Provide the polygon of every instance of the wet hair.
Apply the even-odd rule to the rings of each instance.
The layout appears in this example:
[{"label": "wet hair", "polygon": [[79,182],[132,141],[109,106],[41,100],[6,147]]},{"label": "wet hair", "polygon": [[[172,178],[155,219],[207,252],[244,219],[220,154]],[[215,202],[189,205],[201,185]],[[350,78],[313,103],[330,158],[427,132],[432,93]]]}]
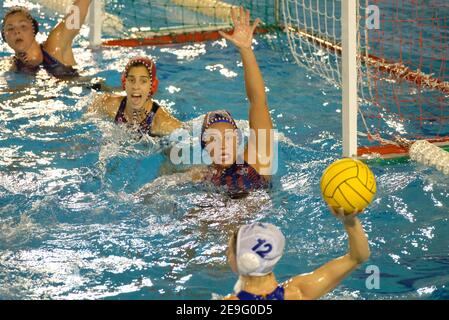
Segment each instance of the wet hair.
[{"label": "wet hair", "polygon": [[39,31],[39,24],[36,19],[34,19],[26,8],[22,7],[13,7],[6,13],[2,21],[1,28],[1,34],[2,38],[6,43],[5,33],[4,31],[6,19],[10,16],[17,13],[23,13],[32,24],[34,33],[35,36]]}]

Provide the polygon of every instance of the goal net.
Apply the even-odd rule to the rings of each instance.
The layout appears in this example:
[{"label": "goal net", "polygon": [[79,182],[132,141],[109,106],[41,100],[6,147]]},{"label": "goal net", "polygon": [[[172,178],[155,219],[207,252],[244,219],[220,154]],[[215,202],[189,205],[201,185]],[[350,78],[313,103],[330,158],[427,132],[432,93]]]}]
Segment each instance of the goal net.
[{"label": "goal net", "polygon": [[230,14],[232,8],[243,6],[251,11],[253,15],[262,18],[264,28],[259,28],[258,32],[266,32],[270,27],[278,25],[281,14],[278,0],[145,0],[104,0],[104,12],[109,13],[114,12],[117,19],[109,21],[108,32],[103,32],[103,37],[112,39],[102,43],[106,45],[121,45],[125,46],[146,45],[214,40],[220,38],[217,31],[229,28],[231,20]]},{"label": "goal net", "polygon": [[[407,149],[396,143],[398,137],[412,140],[428,139],[445,146],[449,140],[449,3],[444,0],[413,0],[409,1],[395,0],[358,0],[357,5],[357,32],[357,53],[359,116],[359,141],[366,146],[359,147],[358,154],[373,153],[386,157],[407,154]],[[332,84],[340,87],[342,83],[342,55],[341,0],[281,0],[282,12],[290,47],[296,62],[329,81]]]},{"label": "goal net", "polygon": [[[375,154],[386,158],[408,154],[408,149],[397,142],[398,138],[414,141],[425,139],[442,146],[449,145],[449,2],[445,0],[350,0],[356,2],[355,23],[349,27],[356,29],[356,64],[358,104],[357,131],[350,134],[358,137],[358,155]],[[100,16],[94,16],[91,20],[97,22],[101,19],[102,31],[101,40],[103,45],[137,46],[215,40],[220,37],[217,31],[230,27],[230,12],[233,7],[243,6],[251,11],[253,17],[261,17],[264,26],[257,31],[284,30],[288,40],[288,46],[296,62],[336,86],[341,87],[344,80],[342,76],[343,51],[342,22],[342,0],[92,0],[95,5],[102,7]],[[42,0],[38,2],[61,10],[71,4],[72,0]]]},{"label": "goal net", "polygon": [[[242,6],[250,10],[253,16],[259,17],[263,22],[262,27],[258,28],[257,32],[262,33],[272,30],[280,25],[281,12],[280,7],[280,0],[92,0],[88,22],[91,28],[96,28],[102,45],[111,46],[138,46],[215,40],[219,38],[218,30],[228,29],[231,24],[231,9]],[[74,0],[29,0],[50,12],[59,15],[64,15],[68,13]]]}]

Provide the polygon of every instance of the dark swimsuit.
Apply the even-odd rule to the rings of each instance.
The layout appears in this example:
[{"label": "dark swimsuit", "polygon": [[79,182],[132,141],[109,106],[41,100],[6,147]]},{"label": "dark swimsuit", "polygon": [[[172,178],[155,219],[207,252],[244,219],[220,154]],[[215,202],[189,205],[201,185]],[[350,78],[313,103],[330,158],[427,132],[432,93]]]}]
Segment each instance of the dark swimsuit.
[{"label": "dark swimsuit", "polygon": [[231,167],[227,168],[220,172],[215,173],[210,179],[210,180],[215,186],[224,188],[234,199],[245,195],[250,191],[258,189],[269,188],[271,184],[263,177],[251,166],[246,161],[242,164],[234,163]]},{"label": "dark swimsuit", "polygon": [[265,296],[257,295],[244,291],[240,291],[236,296],[241,300],[284,300],[284,295],[285,291],[282,285],[280,285],[271,293]]},{"label": "dark swimsuit", "polygon": [[49,54],[41,44],[41,48],[43,57],[43,62],[36,66],[29,65],[23,62],[15,56],[14,59],[17,71],[31,74],[35,73],[39,70],[41,65],[43,66],[46,71],[56,77],[75,77],[79,75],[77,70],[71,66],[67,66],[60,62]]},{"label": "dark swimsuit", "polygon": [[[146,118],[140,125],[140,133],[145,134],[147,134],[151,136],[157,136],[153,134],[151,132],[152,123],[157,112],[160,107],[160,105],[154,101],[153,100],[153,105],[151,110]],[[124,113],[126,106],[127,99],[125,96],[122,100],[116,115],[115,118],[115,122],[118,123],[127,123]]]},{"label": "dark swimsuit", "polygon": [[39,71],[41,65],[40,64],[36,66],[30,65],[23,62],[15,56],[13,58],[15,66],[16,66],[16,70],[19,72],[30,74],[34,74]]}]

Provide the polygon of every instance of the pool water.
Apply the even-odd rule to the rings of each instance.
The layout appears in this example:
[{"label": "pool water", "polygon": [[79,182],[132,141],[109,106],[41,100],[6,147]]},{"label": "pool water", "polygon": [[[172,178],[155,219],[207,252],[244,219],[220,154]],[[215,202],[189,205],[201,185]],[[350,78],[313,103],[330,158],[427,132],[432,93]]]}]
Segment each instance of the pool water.
[{"label": "pool water", "polygon": [[[253,192],[248,198],[234,200],[188,183],[178,183],[171,177],[164,177],[166,162],[156,140],[136,141],[131,135],[102,117],[86,113],[94,94],[85,83],[58,81],[42,72],[32,77],[2,71],[0,77],[0,299],[208,299],[231,292],[237,278],[226,264],[225,253],[229,233],[241,224],[256,221],[271,222],[280,227],[287,240],[285,253],[275,270],[280,282],[300,273],[309,272],[330,260],[346,253],[347,241],[342,225],[328,211],[320,195],[319,182],[323,170],[341,155],[341,96],[339,90],[294,64],[282,50],[273,50],[273,42],[281,47],[287,43],[281,34],[257,37],[254,47],[266,84],[269,104],[275,126],[284,136],[279,143],[279,165],[271,192]],[[374,201],[360,217],[369,237],[372,255],[370,259],[323,299],[449,299],[449,293],[449,211],[449,181],[441,173],[413,162],[390,165],[374,162],[371,167],[376,176],[378,192]],[[96,52],[86,48],[86,41],[83,35],[77,42],[75,53],[85,77],[102,77],[111,88],[120,87],[120,72],[130,57],[137,55],[151,55],[157,62],[160,88],[156,98],[181,120],[188,121],[216,108],[228,108],[237,119],[247,119],[248,105],[245,97],[242,66],[237,51],[224,41],[195,44],[137,48],[106,48]],[[376,266],[380,272],[380,288],[372,289],[366,286],[368,266]],[[10,56],[3,42],[0,57]],[[50,26],[55,20],[45,18]]]}]

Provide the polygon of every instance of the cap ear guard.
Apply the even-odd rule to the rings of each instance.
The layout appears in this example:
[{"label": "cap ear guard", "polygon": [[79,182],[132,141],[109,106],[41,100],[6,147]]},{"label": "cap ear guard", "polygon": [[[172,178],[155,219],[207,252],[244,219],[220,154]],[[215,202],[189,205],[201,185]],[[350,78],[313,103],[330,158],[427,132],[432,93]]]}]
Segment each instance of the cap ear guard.
[{"label": "cap ear guard", "polygon": [[246,252],[237,257],[237,266],[240,274],[243,275],[248,275],[258,270],[261,265],[260,257],[258,255],[251,252]]},{"label": "cap ear guard", "polygon": [[156,78],[152,80],[152,86],[150,94],[151,96],[155,94],[158,90],[159,80]]}]

